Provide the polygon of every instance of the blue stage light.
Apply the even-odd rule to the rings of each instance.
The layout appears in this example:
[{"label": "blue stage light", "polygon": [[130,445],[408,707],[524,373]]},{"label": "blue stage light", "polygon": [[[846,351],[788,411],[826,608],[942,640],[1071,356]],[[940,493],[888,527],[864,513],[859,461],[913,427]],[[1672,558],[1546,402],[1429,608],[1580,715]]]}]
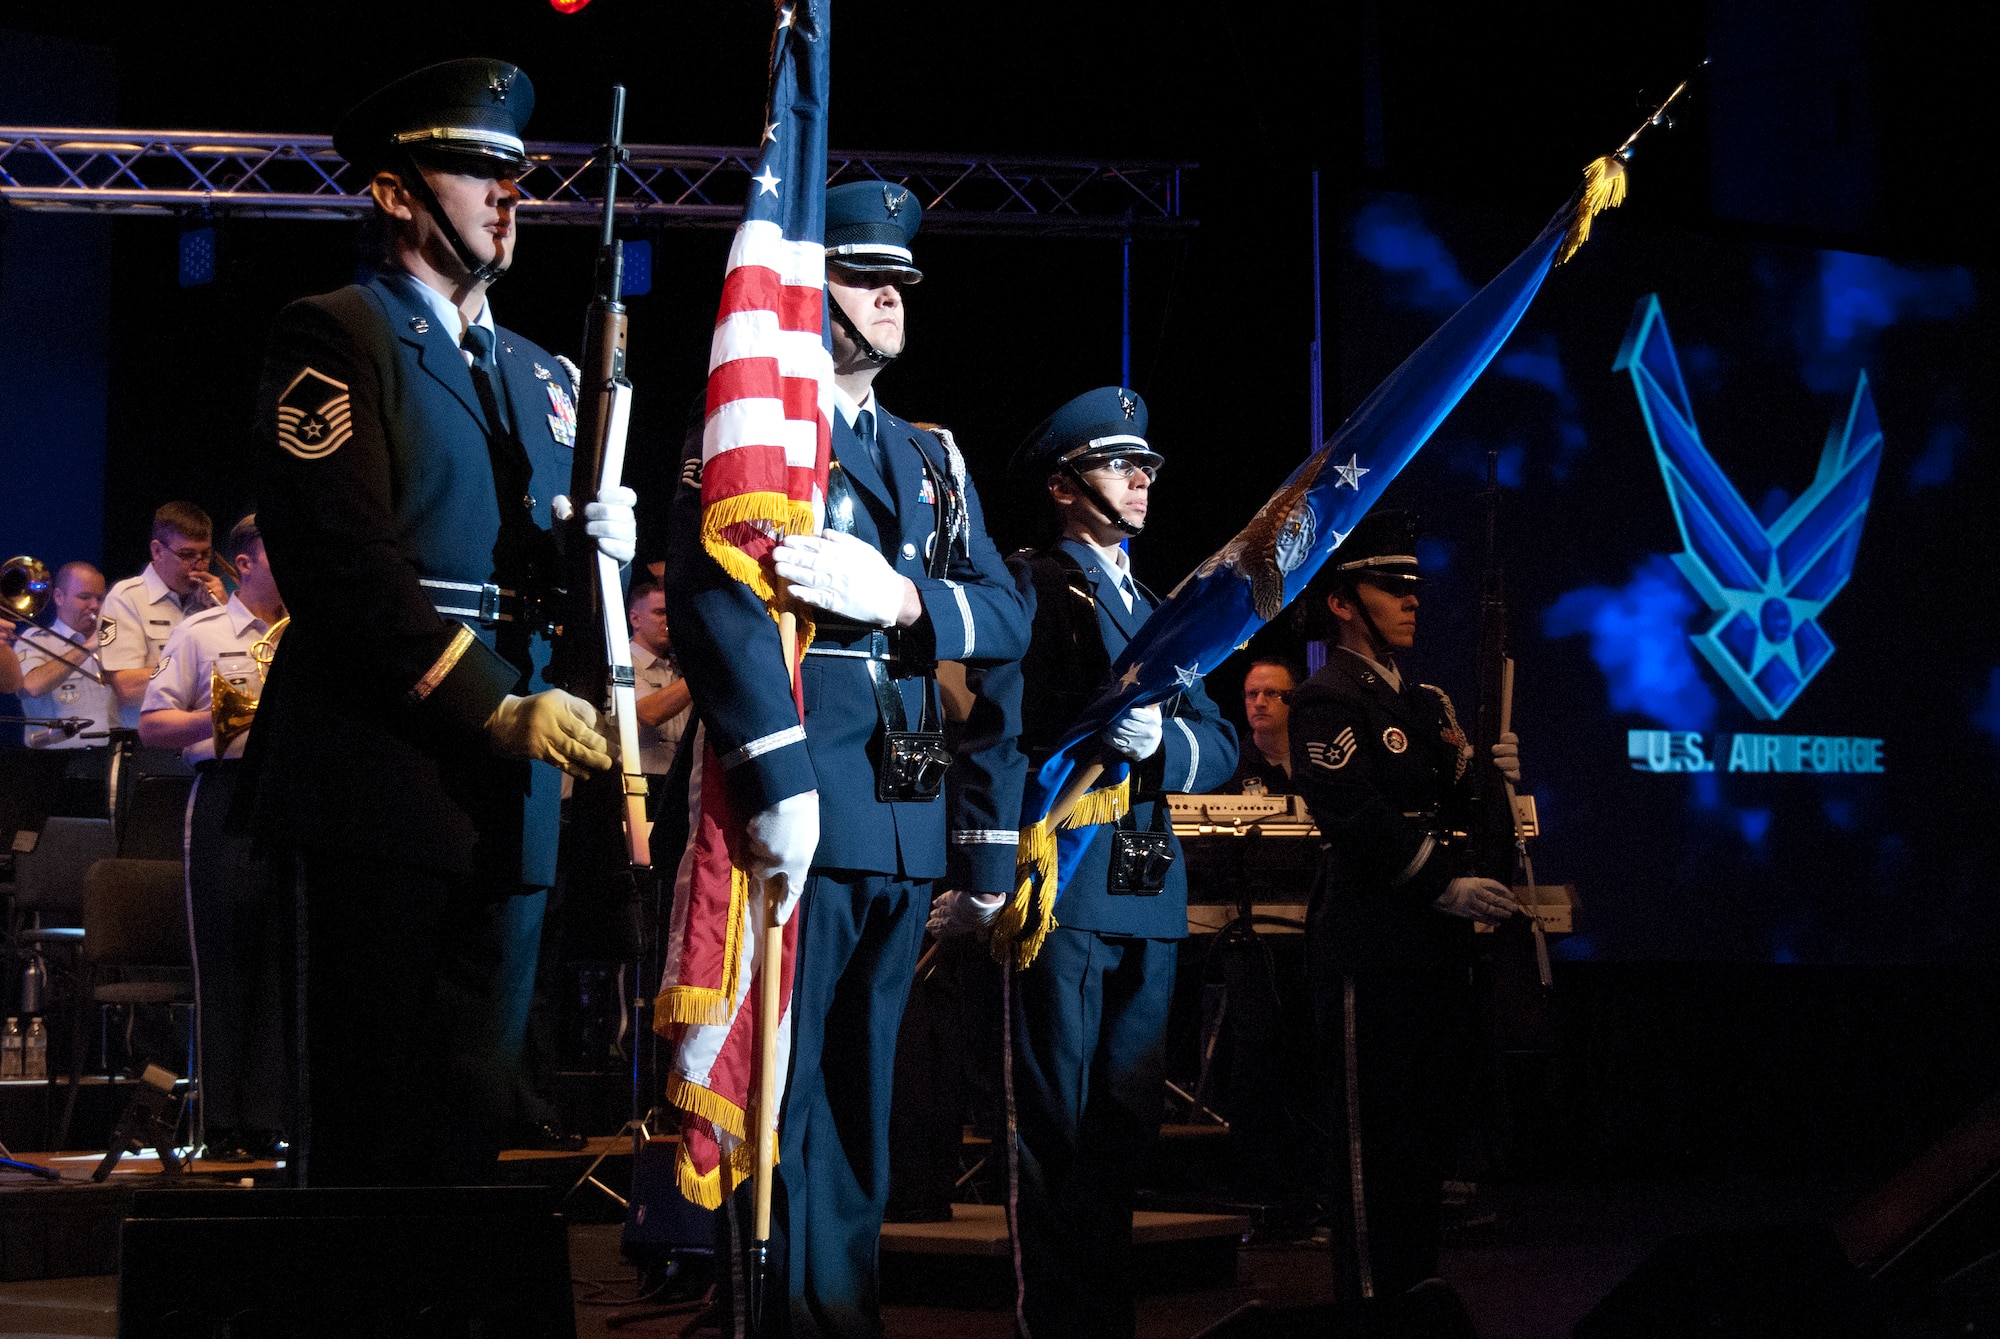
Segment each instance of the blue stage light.
[{"label": "blue stage light", "polygon": [[623,267],[623,279],[622,292],[627,298],[646,295],[651,290],[653,273],[653,244],[647,240],[627,240],[622,243]]},{"label": "blue stage light", "polygon": [[179,283],[183,288],[207,285],[215,281],[217,268],[217,242],[215,229],[211,224],[185,230],[180,234],[179,253]]}]

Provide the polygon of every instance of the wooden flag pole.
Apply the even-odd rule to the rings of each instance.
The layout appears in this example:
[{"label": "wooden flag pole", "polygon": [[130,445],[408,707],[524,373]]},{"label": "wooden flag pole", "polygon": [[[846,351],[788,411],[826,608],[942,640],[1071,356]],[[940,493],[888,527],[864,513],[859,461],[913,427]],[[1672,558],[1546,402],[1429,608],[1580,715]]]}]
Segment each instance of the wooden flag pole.
[{"label": "wooden flag pole", "polygon": [[[757,1108],[756,1155],[753,1184],[754,1203],[751,1296],[751,1313],[756,1319],[753,1332],[762,1333],[764,1295],[768,1284],[774,1175],[777,1158],[776,1141],[778,1094],[777,1056],[781,1001],[781,978],[785,931],[777,916],[777,900],[769,883],[764,886],[765,920],[758,1020],[760,1080]],[[788,609],[779,615],[781,645],[788,676],[796,691],[797,659],[797,619]]]}]

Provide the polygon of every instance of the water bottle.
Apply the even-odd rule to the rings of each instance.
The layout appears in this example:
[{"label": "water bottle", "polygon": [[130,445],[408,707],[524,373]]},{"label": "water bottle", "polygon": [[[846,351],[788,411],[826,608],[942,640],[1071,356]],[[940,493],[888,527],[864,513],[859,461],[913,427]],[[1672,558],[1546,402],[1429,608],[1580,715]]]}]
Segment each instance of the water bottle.
[{"label": "water bottle", "polygon": [[20,1006],[23,1014],[31,1017],[41,1014],[44,1010],[47,981],[47,970],[43,957],[38,953],[30,953],[23,971],[21,986]]},{"label": "water bottle", "polygon": [[4,1035],[0,1035],[0,1081],[24,1078],[24,1040],[18,1017],[11,1016],[6,1019]]},{"label": "water bottle", "polygon": [[46,1079],[48,1075],[48,1035],[43,1018],[37,1015],[31,1019],[27,1030],[23,1052],[23,1077],[27,1079]]}]

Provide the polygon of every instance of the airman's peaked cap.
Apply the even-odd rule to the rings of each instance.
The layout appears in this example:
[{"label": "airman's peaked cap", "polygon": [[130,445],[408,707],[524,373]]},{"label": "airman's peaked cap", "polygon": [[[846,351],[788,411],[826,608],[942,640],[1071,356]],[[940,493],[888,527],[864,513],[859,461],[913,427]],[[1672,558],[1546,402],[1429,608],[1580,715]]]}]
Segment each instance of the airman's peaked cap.
[{"label": "airman's peaked cap", "polygon": [[825,244],[828,264],[862,274],[887,273],[906,283],[920,282],[923,276],[915,265],[910,245],[919,228],[924,210],[914,191],[896,183],[872,180],[843,183],[827,189],[826,198]]},{"label": "airman's peaked cap", "polygon": [[523,136],[535,102],[534,86],[526,73],[510,63],[490,58],[466,58],[433,65],[404,76],[361,101],[345,115],[334,134],[335,149],[351,164],[365,173],[398,165],[407,152],[438,168],[484,175],[518,172],[528,165]]},{"label": "airman's peaked cap", "polygon": [[1015,451],[1009,466],[1010,476],[1021,483],[1038,484],[1065,464],[1082,471],[1096,462],[1122,457],[1137,464],[1158,466],[1164,458],[1147,442],[1148,413],[1145,403],[1136,391],[1120,386],[1106,386],[1083,393],[1063,405],[1033,430]]}]

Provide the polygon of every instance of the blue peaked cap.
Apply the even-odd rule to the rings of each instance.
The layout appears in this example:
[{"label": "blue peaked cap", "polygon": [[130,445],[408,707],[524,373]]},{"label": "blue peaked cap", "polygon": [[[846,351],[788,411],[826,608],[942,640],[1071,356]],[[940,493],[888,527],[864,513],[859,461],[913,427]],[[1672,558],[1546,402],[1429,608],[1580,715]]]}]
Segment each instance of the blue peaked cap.
[{"label": "blue peaked cap", "polygon": [[910,188],[891,182],[871,180],[842,183],[827,190],[825,201],[825,239],[828,263],[854,272],[893,274],[906,283],[921,282],[922,272],[914,266],[910,244],[919,228],[923,212],[921,202]]},{"label": "blue peaked cap", "polygon": [[375,92],[351,109],[334,131],[334,146],[344,159],[364,173],[399,165],[402,151],[410,151],[442,169],[480,174],[520,172],[528,163],[523,136],[535,104],[535,89],[526,73],[510,63],[490,58],[468,58],[443,62],[414,72]]},{"label": "blue peaked cap", "polygon": [[1024,484],[1037,485],[1066,463],[1085,470],[1091,462],[1123,457],[1141,463],[1157,465],[1164,459],[1147,441],[1148,411],[1142,396],[1126,387],[1111,386],[1091,390],[1070,400],[1034,429],[1015,451],[1009,466],[1010,476]]}]

